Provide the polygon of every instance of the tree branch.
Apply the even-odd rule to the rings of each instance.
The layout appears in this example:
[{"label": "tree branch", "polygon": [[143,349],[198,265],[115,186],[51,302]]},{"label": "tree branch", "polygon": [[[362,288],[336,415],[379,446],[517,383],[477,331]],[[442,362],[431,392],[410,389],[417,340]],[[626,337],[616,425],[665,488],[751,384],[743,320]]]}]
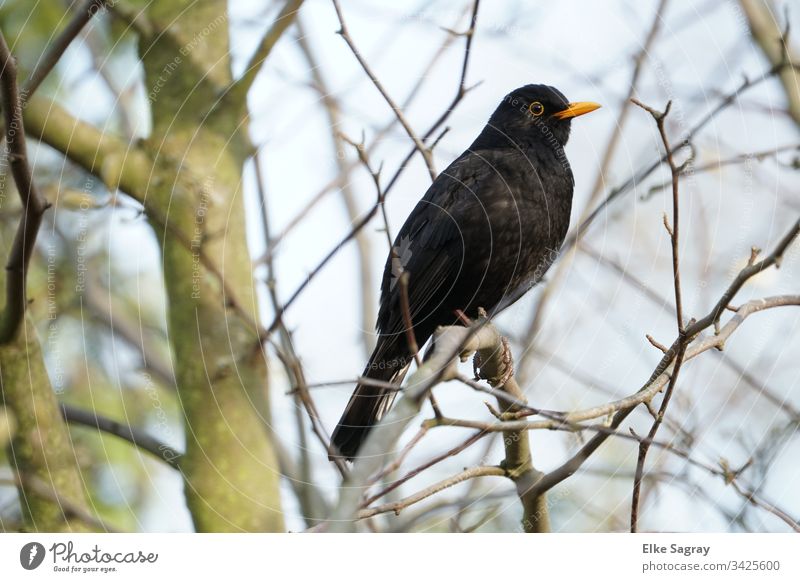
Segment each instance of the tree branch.
[{"label": "tree branch", "polygon": [[23,213],[11,249],[6,267],[7,273],[5,306],[0,323],[0,345],[9,343],[16,337],[24,317],[27,306],[27,271],[43,216],[49,204],[36,188],[28,161],[22,105],[17,84],[17,71],[14,57],[12,56],[2,32],[0,32],[0,62],[2,66],[0,73],[0,87],[5,125],[5,159],[10,165],[12,174],[23,206]]},{"label": "tree branch", "polygon": [[180,470],[179,460],[183,453],[158,440],[144,431],[124,423],[119,422],[99,414],[94,411],[84,410],[71,405],[61,403],[60,408],[63,418],[69,423],[95,428],[99,431],[116,436],[132,444],[139,449],[148,453],[172,467],[173,469]]},{"label": "tree branch", "polygon": [[[533,493],[533,485],[544,475],[533,466],[528,430],[509,430],[502,433],[505,451],[505,459],[501,465],[506,471],[508,476],[514,483],[523,508],[522,525],[526,533],[550,532],[549,512],[544,493]],[[479,376],[487,381],[494,387],[498,387],[522,404],[526,403],[524,395],[511,371],[510,353],[507,340],[501,338],[500,346],[478,351],[476,355],[480,362]],[[498,397],[498,405],[504,413],[514,414],[520,410],[520,405],[513,403],[508,403],[505,399]]]},{"label": "tree branch", "polygon": [[294,21],[304,0],[287,0],[272,25],[262,38],[256,50],[250,59],[241,78],[235,81],[229,91],[237,99],[243,102],[261,67],[282,35]]}]

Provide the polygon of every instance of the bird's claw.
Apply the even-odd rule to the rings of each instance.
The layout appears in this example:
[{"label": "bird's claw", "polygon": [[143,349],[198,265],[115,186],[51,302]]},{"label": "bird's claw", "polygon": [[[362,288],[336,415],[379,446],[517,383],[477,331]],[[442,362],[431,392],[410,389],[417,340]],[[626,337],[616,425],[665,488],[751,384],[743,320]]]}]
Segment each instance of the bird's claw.
[{"label": "bird's claw", "polygon": [[475,380],[487,380],[494,388],[502,388],[514,374],[514,363],[511,348],[507,338],[501,337],[502,352],[500,358],[500,362],[497,370],[498,374],[492,377],[487,377],[487,372],[482,369],[482,360],[479,352],[475,352],[473,359],[473,371]]},{"label": "bird's claw", "polygon": [[505,385],[514,374],[514,365],[512,352],[507,337],[501,337],[503,353],[502,352],[503,373],[497,381],[495,387],[501,387]]},{"label": "bird's claw", "polygon": [[480,369],[482,364],[481,358],[479,352],[476,351],[473,357],[473,374],[474,378],[473,379],[477,381],[481,379],[480,373]]}]

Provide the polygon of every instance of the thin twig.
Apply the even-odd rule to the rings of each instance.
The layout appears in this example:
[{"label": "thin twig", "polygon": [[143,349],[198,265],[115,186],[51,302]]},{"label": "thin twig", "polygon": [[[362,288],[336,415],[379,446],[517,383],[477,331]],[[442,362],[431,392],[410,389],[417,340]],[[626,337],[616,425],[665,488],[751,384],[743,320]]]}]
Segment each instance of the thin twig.
[{"label": "thin twig", "polygon": [[383,505],[362,509],[358,513],[358,518],[363,519],[377,515],[382,513],[393,512],[397,515],[404,509],[441,491],[470,479],[487,476],[505,476],[506,472],[504,468],[493,466],[480,466],[467,469],[453,476],[432,485],[410,496],[396,502],[390,503]]},{"label": "thin twig", "polygon": [[332,0],[340,27],[338,34],[343,38],[361,66],[364,72],[390,107],[399,122],[423,158],[431,178],[431,180],[435,180],[437,175],[435,168],[431,151],[423,142],[415,132],[406,119],[401,109],[393,100],[359,51],[349,33],[338,0]]},{"label": "thin twig", "polygon": [[406,458],[417,444],[424,438],[428,431],[428,427],[423,426],[417,433],[404,447],[392,462],[389,464],[379,473],[374,478],[370,480],[369,484],[375,483],[389,475],[398,469]]},{"label": "thin twig", "polygon": [[[281,319],[277,319],[277,327],[281,336],[281,348],[273,343],[277,354],[286,369],[287,374],[292,380],[293,387],[291,391],[307,412],[313,432],[329,455],[333,452],[330,437],[323,426],[316,406],[306,386],[305,374],[301,362],[294,349],[291,334]],[[268,199],[260,167],[260,156],[257,151],[253,159],[255,166],[257,189],[261,200],[262,208],[261,216],[262,226],[267,244],[270,240],[269,234]],[[273,309],[277,313],[282,312],[283,308],[278,297],[273,265],[270,254],[270,259],[267,263],[267,288]],[[348,471],[345,462],[339,458],[334,457],[336,466],[342,476],[346,476]]]},{"label": "thin twig", "polygon": [[[301,406],[295,406],[295,419],[297,424],[298,438],[300,482],[292,484],[298,493],[298,499],[307,517],[316,513],[315,508],[324,506],[314,501],[322,498],[315,488],[303,413],[304,409],[309,417],[313,432],[326,450],[330,448],[330,440],[325,432],[320,429],[315,406],[306,386],[304,371],[298,357],[294,352],[291,332],[282,324],[279,331],[282,350],[275,346],[280,359],[293,386],[289,392],[294,398],[295,403]],[[270,244],[270,226],[269,201],[261,168],[261,150],[257,150],[253,157],[256,185],[261,204],[261,217],[264,239],[268,249]],[[266,263],[267,273],[265,282],[273,309],[277,311],[280,307],[274,264],[271,257]],[[341,472],[342,465],[337,462],[337,466]],[[277,443],[280,439],[272,438]]]},{"label": "thin twig", "polygon": [[[671,442],[652,440],[649,444],[682,458],[690,465],[701,469],[724,480],[727,485],[732,485],[736,492],[754,505],[766,510],[779,517],[795,530],[800,532],[800,523],[790,517],[788,513],[773,504],[760,499],[755,492],[743,489],[736,481],[738,475],[734,472],[718,466],[711,465],[692,456],[685,450],[678,448]],[[422,425],[428,427],[443,426],[460,427],[478,429],[490,433],[502,432],[505,426],[517,423],[490,423],[458,419],[444,418],[425,421]],[[607,437],[614,437],[642,444],[646,439],[637,435],[634,431],[626,432],[620,431],[616,428],[596,424],[594,425],[584,425],[553,427],[553,430],[565,431],[582,430],[591,431]],[[620,475],[616,473],[612,476],[629,479],[631,475]],[[657,476],[651,473],[644,476],[646,480]],[[590,468],[586,472],[593,472]]]},{"label": "thin twig", "polygon": [[[746,76],[741,84],[730,92],[722,96],[718,104],[707,112],[679,141],[671,153],[676,153],[689,146],[693,139],[712,121],[723,111],[732,105],[746,92],[758,86],[777,75],[789,65],[784,62],[771,67],[754,80]],[[585,220],[581,222],[567,238],[562,246],[562,253],[573,247],[581,238],[597,217],[615,200],[645,180],[666,161],[666,153],[658,159],[630,177],[620,185],[610,190],[606,197]]]},{"label": "thin twig", "polygon": [[409,349],[413,356],[418,367],[422,364],[419,356],[419,348],[416,340],[410,308],[408,295],[409,273],[405,270],[399,278],[400,294],[400,302],[405,331]]},{"label": "thin twig", "polygon": [[[304,30],[302,19],[298,18],[296,22],[297,34],[297,44],[308,65],[313,85],[327,113],[333,152],[336,161],[338,176],[343,179],[338,190],[350,222],[357,220],[359,215],[358,205],[351,181],[351,172],[354,167],[342,154],[344,144],[339,129],[342,124],[340,112],[340,105],[327,83]],[[371,330],[376,309],[375,295],[372,288],[373,282],[372,262],[373,250],[367,232],[361,231],[355,236],[359,262],[360,289],[361,295],[359,302],[361,314],[361,336],[366,358],[373,351],[375,344],[375,337]],[[268,253],[271,262],[275,246],[280,243],[269,236],[267,242]],[[368,153],[365,148],[364,156],[368,158]]]},{"label": "thin twig", "polygon": [[[582,430],[580,422],[607,417],[618,412],[633,410],[639,405],[648,402],[666,386],[671,375],[668,365],[659,375],[651,380],[646,386],[630,396],[597,406],[577,411],[568,412],[537,410],[536,414],[543,416],[548,420],[528,421],[512,420],[525,417],[530,414],[523,410],[513,414],[504,414],[502,422],[490,431],[503,430],[549,430],[565,428],[575,430]],[[763,310],[786,306],[800,305],[800,295],[784,295],[764,298],[747,302],[740,307],[736,315],[729,320],[719,333],[690,344],[682,360],[688,361],[710,350],[716,351],[723,349],[726,341],[748,316]],[[454,425],[472,428],[485,428],[482,423]],[[434,421],[426,421],[422,424],[429,427],[438,424]],[[446,423],[450,419],[443,419]]]},{"label": "thin twig", "polygon": [[461,443],[457,445],[413,469],[409,471],[402,477],[397,479],[380,491],[374,494],[362,503],[362,507],[366,507],[375,501],[383,497],[403,484],[431,467],[448,458],[455,456],[485,436],[486,432],[481,430],[471,435]]},{"label": "thin twig", "polygon": [[[776,158],[780,153],[791,152],[800,152],[800,144],[795,143],[760,151],[738,154],[727,158],[723,158],[703,164],[691,167],[691,172],[694,176],[729,166],[733,166],[741,164],[745,164],[752,160],[759,161],[759,162],[769,158]],[[641,200],[645,201],[659,192],[672,186],[672,178],[649,188],[647,192],[641,196]],[[685,176],[689,167],[681,165],[680,175]]]},{"label": "thin twig", "polygon": [[85,0],[67,25],[56,38],[49,42],[46,50],[40,57],[30,75],[23,85],[21,92],[21,99],[23,106],[55,66],[68,47],[77,37],[92,18],[98,12],[106,5],[108,0]]},{"label": "thin twig", "polygon": [[[306,203],[271,241],[270,247],[263,256],[254,261],[255,266],[264,263],[270,254],[274,254],[282,241],[301,223],[308,213],[322,201],[327,194],[347,185],[349,173],[355,168],[358,162],[350,160],[339,171],[339,175],[332,179],[324,186]],[[425,81],[430,78],[429,72],[444,54],[455,38],[453,35],[447,35],[443,43],[430,60],[426,69],[420,75],[415,84],[409,92],[402,104],[402,109],[406,110],[413,103]],[[398,122],[396,117],[392,117],[387,123],[376,132],[370,144],[366,149],[366,153],[369,154],[382,143],[383,139],[395,126]],[[433,149],[442,135],[429,146]],[[321,97],[331,97],[330,93],[326,91]],[[318,92],[322,93],[321,87],[314,87]],[[311,66],[312,74],[316,70],[316,66]],[[340,123],[335,123],[333,127],[339,127]],[[412,156],[416,149],[411,149]],[[302,50],[303,44],[299,43]],[[426,136],[422,140],[427,141]],[[351,217],[351,221],[356,219]],[[300,24],[298,20],[298,29]]]},{"label": "thin twig", "polygon": [[[654,439],[661,425],[676,385],[678,376],[684,357],[688,341],[683,319],[681,282],[680,284],[679,234],[680,215],[679,208],[679,181],[680,171],[675,162],[665,126],[665,120],[670,110],[672,102],[668,102],[664,112],[659,112],[633,98],[632,102],[651,114],[656,123],[665,150],[672,179],[672,226],[667,228],[671,242],[675,311],[677,323],[678,343],[675,362],[666,391],[658,412],[650,429],[646,440],[640,443],[633,487],[630,521],[631,532],[635,533],[638,528],[639,501],[645,464],[650,442]],[[669,350],[663,349],[665,353]]]}]

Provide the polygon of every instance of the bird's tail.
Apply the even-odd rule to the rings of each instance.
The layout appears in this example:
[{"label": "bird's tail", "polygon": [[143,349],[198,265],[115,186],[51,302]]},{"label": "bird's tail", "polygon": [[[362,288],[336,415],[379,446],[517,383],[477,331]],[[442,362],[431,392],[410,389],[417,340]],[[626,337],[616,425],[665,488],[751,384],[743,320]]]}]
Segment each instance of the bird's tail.
[{"label": "bird's tail", "polygon": [[397,388],[384,387],[358,383],[332,435],[332,442],[338,455],[352,461],[361,445],[365,441],[370,430],[387,412],[394,400],[400,385],[409,367],[411,358],[403,351],[390,344],[390,340],[382,340],[376,347],[362,375],[367,378],[395,384]]}]

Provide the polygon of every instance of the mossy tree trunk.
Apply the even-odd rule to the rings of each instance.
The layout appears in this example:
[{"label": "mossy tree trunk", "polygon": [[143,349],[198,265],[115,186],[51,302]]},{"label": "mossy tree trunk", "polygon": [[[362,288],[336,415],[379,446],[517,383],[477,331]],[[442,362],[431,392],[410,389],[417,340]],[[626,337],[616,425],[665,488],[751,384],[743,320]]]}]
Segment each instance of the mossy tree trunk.
[{"label": "mossy tree trunk", "polygon": [[163,264],[169,308],[168,327],[173,348],[180,401],[185,415],[186,455],[180,460],[188,506],[198,531],[282,531],[284,527],[279,494],[279,469],[263,418],[266,384],[266,365],[254,322],[258,313],[246,240],[242,180],[243,166],[252,149],[248,139],[244,97],[225,96],[231,84],[227,12],[225,0],[179,0],[147,3],[146,14],[156,33],[150,38],[140,39],[140,51],[152,113],[152,133],[144,147],[155,161],[146,194],[146,204],[163,251]]},{"label": "mossy tree trunk", "polygon": [[[14,341],[0,346],[0,403],[4,404],[13,421],[5,425],[13,434],[0,435],[0,442],[9,442],[7,452],[11,468],[18,480],[18,491],[24,527],[31,531],[47,532],[86,531],[92,529],[92,524],[80,520],[76,514],[89,514],[85,493],[66,426],[59,411],[57,399],[49,381],[36,331],[27,317]],[[0,288],[5,288],[5,282],[0,280]],[[5,279],[4,270],[0,279]]]}]

